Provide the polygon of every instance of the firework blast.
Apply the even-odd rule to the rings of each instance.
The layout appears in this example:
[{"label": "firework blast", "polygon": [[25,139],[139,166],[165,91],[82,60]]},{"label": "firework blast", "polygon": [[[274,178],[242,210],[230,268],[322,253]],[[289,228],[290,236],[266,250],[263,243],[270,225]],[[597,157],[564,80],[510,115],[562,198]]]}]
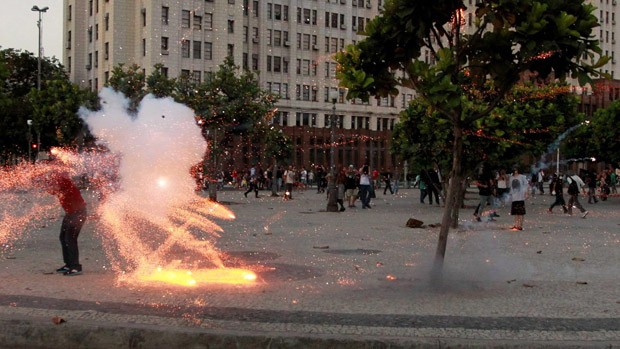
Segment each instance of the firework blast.
[{"label": "firework blast", "polygon": [[[194,286],[201,283],[251,283],[255,277],[253,273],[240,269],[225,268],[220,252],[214,247],[213,240],[223,231],[212,219],[233,219],[234,215],[227,209],[196,194],[194,180],[190,174],[191,167],[202,161],[207,145],[195,120],[193,110],[168,98],[159,99],[149,95],[143,99],[135,114],[128,111],[129,101],[123,95],[105,87],[100,93],[102,109],[96,111],[80,109],[80,117],[85,121],[105,152],[95,151],[78,153],[62,149],[52,149],[57,160],[52,164],[25,165],[18,169],[13,169],[10,176],[3,176],[2,189],[28,188],[36,177],[44,176],[51,166],[59,166],[74,178],[85,177],[90,188],[100,193],[93,216],[95,228],[102,240],[113,269],[119,276],[119,281],[130,283],[152,283],[163,282],[186,286]],[[50,211],[53,205],[37,203],[24,215],[0,216],[0,242],[8,241],[19,230],[25,230],[30,215]]]}]

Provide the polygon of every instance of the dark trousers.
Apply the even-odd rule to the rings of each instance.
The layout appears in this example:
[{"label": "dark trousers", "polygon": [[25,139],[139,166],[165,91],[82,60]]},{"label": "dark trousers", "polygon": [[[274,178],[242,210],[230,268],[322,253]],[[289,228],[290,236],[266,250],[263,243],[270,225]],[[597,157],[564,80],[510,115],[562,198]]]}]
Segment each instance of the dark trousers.
[{"label": "dark trousers", "polygon": [[557,205],[561,206],[563,209],[564,213],[567,213],[568,211],[564,197],[560,195],[556,195],[556,198],[554,203],[550,206],[549,211],[550,211]]},{"label": "dark trousers", "polygon": [[359,188],[359,197],[362,204],[362,207],[366,207],[369,206],[370,202],[370,185],[360,185]]},{"label": "dark trousers", "polygon": [[255,192],[255,197],[258,197],[258,191],[257,184],[252,182],[250,182],[248,188],[248,190],[244,193],[244,197],[245,195],[247,198],[247,194],[253,191]]},{"label": "dark trousers", "polygon": [[87,213],[86,208],[71,214],[66,214],[63,219],[59,238],[61,243],[64,264],[71,269],[82,270],[82,266],[79,262],[79,253],[77,240],[83,225],[86,219]]},{"label": "dark trousers", "polygon": [[438,204],[440,204],[439,197],[439,190],[437,186],[435,185],[431,185],[427,188],[429,200],[429,204],[433,204],[433,195],[435,198],[435,202]]},{"label": "dark trousers", "polygon": [[386,193],[388,189],[392,195],[393,194],[394,194],[391,183],[390,181],[386,181],[385,184],[386,184],[383,195],[387,194]]},{"label": "dark trousers", "polygon": [[426,198],[427,194],[428,194],[427,189],[420,189],[420,203],[424,203],[424,199]]}]

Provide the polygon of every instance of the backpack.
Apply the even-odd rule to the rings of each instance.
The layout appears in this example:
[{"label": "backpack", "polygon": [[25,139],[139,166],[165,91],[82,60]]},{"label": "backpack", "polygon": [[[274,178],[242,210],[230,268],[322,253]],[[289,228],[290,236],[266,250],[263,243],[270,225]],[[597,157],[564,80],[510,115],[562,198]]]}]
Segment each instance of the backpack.
[{"label": "backpack", "polygon": [[576,195],[579,194],[579,189],[576,181],[574,178],[570,177],[571,181],[568,187],[568,194],[572,195]]}]

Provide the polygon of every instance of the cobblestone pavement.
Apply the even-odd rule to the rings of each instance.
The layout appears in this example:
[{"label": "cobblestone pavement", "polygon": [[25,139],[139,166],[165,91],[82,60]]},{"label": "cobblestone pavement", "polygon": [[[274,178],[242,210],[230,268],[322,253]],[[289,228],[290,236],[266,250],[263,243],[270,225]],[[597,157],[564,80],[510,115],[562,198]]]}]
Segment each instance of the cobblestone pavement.
[{"label": "cobblestone pavement", "polygon": [[[224,190],[218,196],[236,215],[236,220],[216,222],[225,230],[215,244],[224,254],[226,263],[254,269],[259,278],[254,286],[231,286],[213,285],[185,288],[164,285],[146,286],[125,283],[111,271],[109,258],[103,250],[105,235],[98,231],[96,217],[87,222],[80,237],[80,250],[85,273],[71,278],[50,273],[57,267],[60,253],[57,240],[61,214],[50,218],[36,230],[25,233],[0,255],[0,347],[38,348],[181,347],[302,348],[391,348],[497,347],[508,348],[552,347],[611,348],[620,346],[620,200],[616,198],[588,206],[588,218],[546,213],[554,197],[540,194],[529,200],[523,232],[511,232],[512,220],[507,207],[499,208],[496,221],[474,222],[469,208],[462,210],[459,228],[451,231],[441,285],[430,281],[429,273],[434,255],[442,207],[420,203],[417,189],[402,189],[395,195],[384,195],[379,191],[371,209],[349,208],[343,213],[325,213],[326,197],[311,190],[293,193],[294,200],[286,201],[263,192],[259,198],[245,198],[240,191]],[[405,223],[411,217],[426,223],[422,229],[406,228]],[[52,318],[65,320],[55,325]]]}]

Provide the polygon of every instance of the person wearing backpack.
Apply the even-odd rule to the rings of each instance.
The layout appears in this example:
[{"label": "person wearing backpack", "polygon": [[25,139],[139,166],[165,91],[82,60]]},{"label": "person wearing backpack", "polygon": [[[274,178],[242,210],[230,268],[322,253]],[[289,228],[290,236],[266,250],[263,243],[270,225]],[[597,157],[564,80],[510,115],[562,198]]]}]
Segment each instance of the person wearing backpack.
[{"label": "person wearing backpack", "polygon": [[569,183],[568,190],[569,198],[568,205],[568,214],[572,216],[572,209],[573,205],[579,209],[582,214],[582,218],[586,218],[589,212],[583,208],[578,199],[581,188],[585,187],[585,184],[578,175],[572,175],[567,178],[567,182]]},{"label": "person wearing backpack", "polygon": [[558,174],[553,174],[550,191],[555,193],[555,202],[548,208],[548,213],[552,213],[553,208],[557,205],[559,205],[562,207],[565,214],[568,213],[568,207],[567,209],[563,193],[563,183],[562,178],[557,175]]}]

